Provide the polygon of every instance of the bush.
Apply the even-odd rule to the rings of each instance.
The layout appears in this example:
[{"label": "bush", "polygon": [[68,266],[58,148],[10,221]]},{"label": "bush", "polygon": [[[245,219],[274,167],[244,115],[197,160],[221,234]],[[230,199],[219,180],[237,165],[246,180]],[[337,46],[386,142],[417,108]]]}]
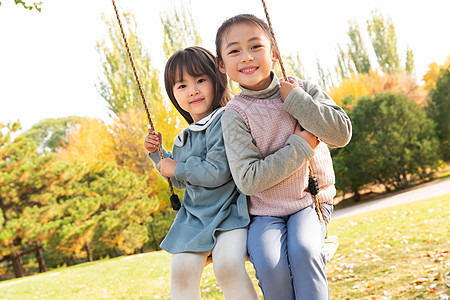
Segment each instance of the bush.
[{"label": "bush", "polygon": [[388,189],[398,189],[407,187],[410,182],[418,179],[422,180],[432,175],[433,171],[437,168],[439,160],[439,143],[434,128],[433,121],[427,118],[426,113],[415,103],[409,100],[403,94],[393,94],[388,91],[371,96],[360,97],[354,109],[348,113],[353,123],[353,134],[352,141],[345,148],[332,150],[337,180],[336,187],[344,191],[351,191],[357,194],[365,185],[377,183],[382,184]]}]

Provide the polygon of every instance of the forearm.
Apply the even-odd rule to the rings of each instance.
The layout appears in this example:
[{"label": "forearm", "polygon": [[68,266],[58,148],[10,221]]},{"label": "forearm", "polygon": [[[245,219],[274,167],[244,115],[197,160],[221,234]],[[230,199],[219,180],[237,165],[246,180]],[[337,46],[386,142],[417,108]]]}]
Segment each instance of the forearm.
[{"label": "forearm", "polygon": [[247,195],[251,195],[267,189],[279,183],[289,177],[311,158],[315,153],[304,139],[294,134],[289,137],[284,147],[274,153],[263,158],[260,152],[256,146],[252,141],[252,137],[243,119],[236,111],[231,110],[226,112],[222,118],[223,133],[226,151],[232,175],[239,189]]},{"label": "forearm", "polygon": [[221,126],[220,117],[217,117],[206,130],[205,135],[206,156],[191,155],[184,163],[178,163],[175,169],[175,177],[191,184],[211,188],[219,187],[231,180],[231,175],[226,155]]},{"label": "forearm", "polygon": [[304,81],[304,90],[300,88],[294,88],[285,100],[284,106],[285,110],[295,118],[303,128],[318,137],[324,142],[331,147],[344,147],[350,140],[352,132],[352,127],[350,119],[343,109],[336,104],[331,98],[316,85]]},{"label": "forearm", "polygon": [[[159,174],[160,172],[156,167],[160,161],[161,160],[159,155],[158,151],[157,151],[153,153],[149,153],[148,155],[152,160],[154,164],[156,170],[157,170]],[[170,178],[170,179],[174,187],[178,188],[179,189],[183,189],[186,187],[184,182],[180,181],[173,177]],[[161,148],[163,154],[163,158],[169,158],[173,159],[173,155],[171,152],[167,151],[162,147]]]}]

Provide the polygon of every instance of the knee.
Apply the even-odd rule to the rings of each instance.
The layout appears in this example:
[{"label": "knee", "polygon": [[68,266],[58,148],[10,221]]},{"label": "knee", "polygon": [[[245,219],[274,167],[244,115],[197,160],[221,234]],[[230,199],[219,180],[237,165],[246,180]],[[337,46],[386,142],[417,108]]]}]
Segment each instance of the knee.
[{"label": "knee", "polygon": [[175,280],[185,280],[192,277],[193,271],[199,269],[199,265],[194,265],[185,261],[183,262],[179,261],[176,263],[171,265],[171,277]]},{"label": "knee", "polygon": [[289,247],[289,257],[290,261],[296,263],[303,262],[310,263],[316,260],[322,261],[324,255],[323,250],[323,246],[319,243],[307,242],[309,243],[298,243],[293,247]]},{"label": "knee", "polygon": [[245,271],[245,260],[239,259],[235,257],[220,257],[222,258],[217,258],[213,260],[213,267],[215,275],[218,280],[224,279],[232,277],[236,278],[247,272]]}]

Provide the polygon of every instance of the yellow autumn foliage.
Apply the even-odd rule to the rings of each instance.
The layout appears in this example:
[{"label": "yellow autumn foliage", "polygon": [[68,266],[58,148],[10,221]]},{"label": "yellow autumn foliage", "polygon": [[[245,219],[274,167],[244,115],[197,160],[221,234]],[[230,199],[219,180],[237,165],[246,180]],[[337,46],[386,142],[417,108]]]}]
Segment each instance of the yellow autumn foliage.
[{"label": "yellow autumn foliage", "polygon": [[338,86],[332,86],[327,92],[334,101],[339,105],[343,105],[343,99],[352,94],[356,100],[361,96],[374,95],[377,93],[385,91],[389,91],[393,93],[401,93],[406,95],[411,100],[422,106],[425,105],[427,97],[427,91],[418,85],[414,76],[404,73],[386,74],[372,70],[370,73],[354,73],[348,78],[343,79]]},{"label": "yellow autumn foliage", "polygon": [[423,81],[425,82],[425,90],[429,90],[435,87],[437,79],[438,79],[441,72],[441,70],[450,68],[450,57],[449,55],[443,65],[439,65],[435,62],[432,63],[428,65],[429,70],[427,71],[423,77]]},{"label": "yellow autumn foliage", "polygon": [[112,136],[107,127],[101,120],[88,118],[84,118],[68,133],[68,145],[57,150],[59,160],[71,162],[75,162],[76,160],[91,163],[100,161],[115,162],[114,149],[114,141]]}]

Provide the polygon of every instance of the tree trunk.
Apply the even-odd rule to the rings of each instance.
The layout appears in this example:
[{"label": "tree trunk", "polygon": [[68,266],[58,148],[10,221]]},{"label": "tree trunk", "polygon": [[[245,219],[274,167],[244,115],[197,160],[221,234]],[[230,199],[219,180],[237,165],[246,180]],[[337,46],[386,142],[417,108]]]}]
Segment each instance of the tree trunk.
[{"label": "tree trunk", "polygon": [[39,272],[42,273],[47,271],[45,261],[43,255],[42,247],[38,247],[36,251],[36,257],[38,261],[39,265]]},{"label": "tree trunk", "polygon": [[87,258],[89,262],[92,262],[93,260],[92,256],[91,249],[88,243],[85,243],[85,249],[87,254]]},{"label": "tree trunk", "polygon": [[12,259],[15,276],[17,278],[24,277],[25,275],[25,271],[24,269],[22,260],[21,255],[18,255],[15,253],[12,254]]},{"label": "tree trunk", "polygon": [[157,245],[156,238],[154,232],[152,223],[150,223],[151,234],[153,239],[154,249],[156,252],[158,249],[158,243]]}]

